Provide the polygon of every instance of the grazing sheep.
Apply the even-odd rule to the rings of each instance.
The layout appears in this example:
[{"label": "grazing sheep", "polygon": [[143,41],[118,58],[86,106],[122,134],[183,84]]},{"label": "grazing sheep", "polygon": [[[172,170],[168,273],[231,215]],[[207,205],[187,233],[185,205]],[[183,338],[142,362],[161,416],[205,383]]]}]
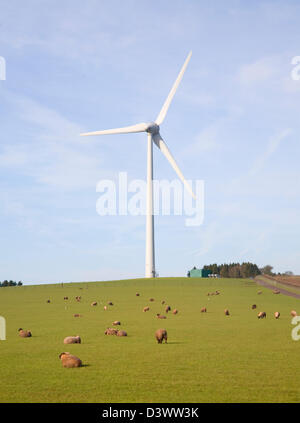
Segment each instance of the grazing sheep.
[{"label": "grazing sheep", "polygon": [[266,318],[266,312],[259,312],[257,317],[260,319],[265,318]]},{"label": "grazing sheep", "polygon": [[123,330],[118,330],[117,332],[117,336],[127,336],[127,332]]},{"label": "grazing sheep", "polygon": [[140,294],[138,293],[136,293],[136,296],[140,296]]},{"label": "grazing sheep", "polygon": [[207,311],[206,307],[204,307],[200,310],[203,314],[203,312],[207,312]]},{"label": "grazing sheep", "polygon": [[277,320],[280,316],[280,312],[275,312],[274,315]]},{"label": "grazing sheep", "polygon": [[120,321],[115,321],[111,324],[114,325],[121,325]]},{"label": "grazing sheep", "polygon": [[165,304],[165,300],[164,299],[161,303],[163,306]]},{"label": "grazing sheep", "polygon": [[77,357],[73,355],[72,355],[68,352],[64,352],[60,354],[59,357],[61,359],[63,367],[67,368],[71,368],[78,367],[82,366],[82,361]]},{"label": "grazing sheep", "polygon": [[96,303],[95,301],[91,303],[91,306],[97,306],[97,301]]},{"label": "grazing sheep", "polygon": [[69,336],[65,338],[63,342],[65,344],[73,344],[78,343],[80,344],[81,342],[81,340],[80,336]]},{"label": "grazing sheep", "polygon": [[164,329],[158,329],[155,333],[155,337],[158,343],[161,344],[162,344],[162,343],[164,339],[166,344],[167,342],[167,331]]},{"label": "grazing sheep", "polygon": [[290,313],[292,317],[293,317],[297,316],[297,312],[294,310],[293,309]]},{"label": "grazing sheep", "polygon": [[19,335],[19,336],[24,338],[27,337],[32,337],[31,331],[27,330],[24,330],[21,328],[18,329]]},{"label": "grazing sheep", "polygon": [[170,310],[171,312],[171,308],[168,304],[165,309],[165,311],[167,314]]},{"label": "grazing sheep", "polygon": [[257,308],[256,304],[253,304],[252,306],[252,310],[256,309]]},{"label": "grazing sheep", "polygon": [[108,302],[108,305],[113,306],[113,303],[112,302]]},{"label": "grazing sheep", "polygon": [[258,295],[262,294],[262,291],[258,291],[257,293]]},{"label": "grazing sheep", "polygon": [[162,319],[166,319],[166,316],[160,315],[158,312],[157,317],[157,318]]},{"label": "grazing sheep", "polygon": [[150,298],[149,301],[153,302],[154,300],[154,298]]},{"label": "grazing sheep", "polygon": [[151,307],[147,306],[143,308],[143,312],[146,312],[150,310],[150,308]]},{"label": "grazing sheep", "polygon": [[83,316],[79,314],[75,314],[72,316],[77,317],[81,317]]},{"label": "grazing sheep", "polygon": [[228,309],[225,309],[224,312],[226,316],[229,316],[230,314]]},{"label": "grazing sheep", "polygon": [[174,309],[172,313],[174,314],[174,315],[178,313],[178,310],[176,309]]},{"label": "grazing sheep", "polygon": [[105,335],[117,335],[117,331],[118,332],[116,329],[112,328],[107,328],[105,331]]}]

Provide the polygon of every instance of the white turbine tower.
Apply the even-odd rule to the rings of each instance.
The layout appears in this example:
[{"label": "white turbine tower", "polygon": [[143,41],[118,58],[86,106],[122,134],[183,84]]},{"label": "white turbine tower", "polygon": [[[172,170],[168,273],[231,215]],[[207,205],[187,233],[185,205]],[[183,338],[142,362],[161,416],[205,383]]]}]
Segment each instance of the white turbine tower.
[{"label": "white turbine tower", "polygon": [[196,198],[170,152],[166,144],[163,140],[159,132],[160,128],[159,126],[164,120],[171,102],[182,78],[192,54],[192,52],[190,52],[161,110],[158,116],[154,122],[142,123],[130,126],[115,129],[111,129],[80,134],[81,136],[102,135],[128,133],[147,132],[148,136],[147,163],[147,199],[146,222],[146,250],[145,273],[145,277],[147,278],[156,277],[155,267],[154,238],[154,226],[153,203],[153,141],[165,156],[185,186],[194,198]]}]

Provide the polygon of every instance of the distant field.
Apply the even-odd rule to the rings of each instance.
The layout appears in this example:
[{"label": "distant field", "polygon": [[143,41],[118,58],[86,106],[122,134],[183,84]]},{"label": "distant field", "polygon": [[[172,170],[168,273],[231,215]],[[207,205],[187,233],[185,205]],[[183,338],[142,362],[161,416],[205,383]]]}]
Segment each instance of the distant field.
[{"label": "distant field", "polygon": [[268,279],[277,280],[275,281],[281,282],[285,284],[288,284],[299,287],[300,289],[300,276],[276,276],[278,275],[271,277],[268,276]]},{"label": "distant field", "polygon": [[[291,308],[300,312],[300,300],[282,295],[273,295],[272,290],[255,285],[255,281],[232,279],[160,278],[104,282],[59,284],[0,288],[0,314],[7,319],[7,341],[0,341],[0,402],[97,402],[102,403],[133,402],[300,402],[300,387],[298,375],[300,371],[300,341],[291,340]],[[85,366],[77,369],[64,369],[58,357],[62,351],[68,351],[81,358]],[[120,320],[122,329],[128,331],[128,337],[105,336],[104,331],[115,320]],[[157,345],[153,334],[157,328],[165,328],[168,332],[168,344]],[[180,311],[177,315],[167,314],[167,320],[157,320],[156,313],[165,314],[161,300]],[[69,335],[81,335],[83,344],[64,345],[62,340]],[[17,331],[20,327],[32,330],[33,338],[21,339]],[[258,311],[266,311],[268,318],[261,320],[256,318]],[[103,306],[110,300],[114,305],[104,312]],[[282,315],[278,321],[273,316],[274,311],[279,311]],[[206,294],[218,290],[222,293],[211,297]],[[74,298],[78,295],[82,295],[82,302],[78,303]],[[145,305],[150,305],[150,312],[142,312]],[[230,316],[224,316],[224,308],[230,309]],[[73,313],[80,313],[84,317],[74,318]],[[91,307],[91,301],[97,301],[99,306]],[[207,306],[207,313],[200,313],[200,309]],[[257,310],[251,310],[251,304],[257,304]],[[64,296],[68,296],[70,300],[64,301]],[[152,296],[156,301],[148,302]]]}]

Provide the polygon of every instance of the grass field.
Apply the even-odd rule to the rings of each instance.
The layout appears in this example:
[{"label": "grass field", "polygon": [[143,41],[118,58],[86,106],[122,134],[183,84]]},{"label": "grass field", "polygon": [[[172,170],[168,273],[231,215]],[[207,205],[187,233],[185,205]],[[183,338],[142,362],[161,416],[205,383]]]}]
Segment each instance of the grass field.
[{"label": "grass field", "polygon": [[[160,278],[104,282],[59,284],[0,288],[0,314],[6,318],[7,330],[7,340],[0,342],[0,402],[96,402],[103,403],[126,402],[172,402],[299,402],[300,341],[292,341],[290,309],[300,310],[299,300],[281,295],[274,295],[271,290],[257,286],[254,281],[233,279]],[[58,357],[62,351],[68,351],[80,357],[84,364],[82,368],[64,369]],[[104,331],[115,320],[121,320],[121,328],[127,331],[128,337],[105,336]],[[165,328],[168,332],[168,344],[158,345],[153,335],[157,328]],[[155,313],[165,314],[162,300],[180,312],[176,315],[169,313],[166,320],[158,320]],[[83,344],[63,345],[63,338],[70,335],[81,335]],[[33,338],[19,338],[17,331],[20,327],[32,330]],[[266,311],[268,318],[261,320],[256,318],[258,311]],[[114,305],[104,312],[103,306],[110,300]],[[207,296],[207,292],[219,290],[221,295]],[[277,321],[273,315],[276,310],[282,314]],[[145,305],[150,305],[150,312],[142,312]],[[77,294],[82,296],[81,304],[75,301]],[[224,316],[224,308],[230,309],[230,316]],[[82,318],[73,318],[74,313],[82,313]],[[91,301],[98,301],[98,306],[90,307]],[[200,313],[200,309],[207,306],[207,313]],[[257,310],[250,310],[254,302],[258,306]],[[259,290],[263,291],[262,295],[256,295]],[[70,300],[64,301],[64,296],[68,296]],[[152,296],[156,301],[148,302]],[[51,304],[45,303],[49,297]]]}]

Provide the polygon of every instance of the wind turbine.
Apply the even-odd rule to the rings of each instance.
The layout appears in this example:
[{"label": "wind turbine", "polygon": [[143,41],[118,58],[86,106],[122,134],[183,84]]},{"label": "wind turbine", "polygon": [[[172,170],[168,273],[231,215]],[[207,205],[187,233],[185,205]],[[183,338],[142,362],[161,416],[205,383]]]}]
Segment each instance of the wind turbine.
[{"label": "wind turbine", "polygon": [[129,133],[146,132],[148,136],[147,161],[147,188],[146,223],[146,249],[145,272],[145,278],[156,277],[155,266],[154,235],[153,195],[153,142],[165,156],[193,198],[196,198],[169,150],[166,144],[160,134],[160,126],[166,116],[168,109],[183,76],[192,54],[190,51],[179,74],[159,114],[154,122],[142,123],[130,126],[115,129],[111,129],[79,134],[82,136],[117,134]]}]

